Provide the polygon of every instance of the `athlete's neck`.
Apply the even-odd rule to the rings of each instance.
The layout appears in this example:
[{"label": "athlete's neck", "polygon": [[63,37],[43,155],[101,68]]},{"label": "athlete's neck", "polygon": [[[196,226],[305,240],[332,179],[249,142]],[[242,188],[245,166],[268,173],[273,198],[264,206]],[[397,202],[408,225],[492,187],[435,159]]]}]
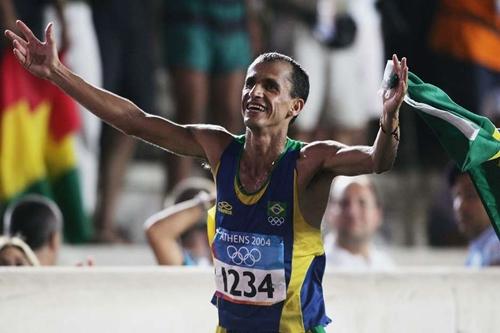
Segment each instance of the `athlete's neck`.
[{"label": "athlete's neck", "polygon": [[277,160],[285,148],[287,137],[285,131],[273,132],[261,132],[257,133],[247,128],[245,136],[245,143],[242,160],[249,168],[255,171],[266,169]]},{"label": "athlete's neck", "polygon": [[263,134],[257,135],[247,128],[244,150],[240,160],[239,171],[239,175],[240,183],[247,192],[252,193],[256,192],[266,183],[273,168],[285,148],[287,138],[286,133],[282,134]]}]

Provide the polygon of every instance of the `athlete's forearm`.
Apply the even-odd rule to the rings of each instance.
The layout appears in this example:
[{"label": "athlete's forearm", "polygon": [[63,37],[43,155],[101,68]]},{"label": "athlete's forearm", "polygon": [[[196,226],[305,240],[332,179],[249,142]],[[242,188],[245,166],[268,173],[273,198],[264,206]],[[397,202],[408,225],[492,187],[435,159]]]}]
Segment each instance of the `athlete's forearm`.
[{"label": "athlete's forearm", "polygon": [[61,63],[57,62],[51,68],[48,79],[98,117],[128,135],[137,137],[170,151],[181,155],[205,158],[205,152],[194,136],[193,131],[189,126],[179,125],[166,119],[146,113],[129,100],[105,90],[95,87],[74,73]]},{"label": "athlete's forearm", "polygon": [[387,70],[391,73],[390,77],[384,79],[383,106],[383,112],[380,119],[378,134],[372,149],[373,172],[380,173],[391,169],[396,157],[400,137],[399,116],[400,108],[403,102],[407,90],[408,78],[408,72],[407,61],[404,56],[400,63],[397,56],[394,53],[392,57],[392,62],[388,62]]},{"label": "athlete's forearm", "polygon": [[59,61],[52,69],[48,79],[58,86],[65,92],[101,119],[125,133],[134,135],[134,126],[137,122],[133,120],[145,116],[145,113],[130,101],[112,93],[96,87],[90,84],[70,70]]},{"label": "athlete's forearm", "polygon": [[378,133],[372,148],[373,172],[380,173],[391,169],[395,160],[399,143],[400,132],[399,121],[399,110],[392,112],[384,112],[380,120],[379,129]]}]

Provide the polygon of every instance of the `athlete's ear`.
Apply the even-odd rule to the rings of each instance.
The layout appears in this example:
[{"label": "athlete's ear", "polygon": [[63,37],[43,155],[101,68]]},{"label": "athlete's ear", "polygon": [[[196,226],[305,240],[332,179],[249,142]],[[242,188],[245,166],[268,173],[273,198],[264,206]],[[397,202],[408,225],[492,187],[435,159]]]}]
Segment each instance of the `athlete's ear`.
[{"label": "athlete's ear", "polygon": [[303,108],[305,103],[303,99],[299,98],[294,98],[292,101],[289,112],[289,116],[294,117],[298,116],[298,115],[302,110]]}]

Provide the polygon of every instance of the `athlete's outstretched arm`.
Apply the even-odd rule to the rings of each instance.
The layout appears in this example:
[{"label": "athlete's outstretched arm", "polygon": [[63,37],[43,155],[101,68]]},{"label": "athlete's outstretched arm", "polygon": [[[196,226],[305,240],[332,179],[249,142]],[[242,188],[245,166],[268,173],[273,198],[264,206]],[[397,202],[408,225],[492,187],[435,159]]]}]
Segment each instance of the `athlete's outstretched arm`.
[{"label": "athlete's outstretched arm", "polygon": [[148,114],[143,111],[130,101],[107,91],[98,88],[90,84],[64,66],[59,60],[53,32],[53,23],[49,24],[45,32],[45,42],[38,40],[24,23],[18,20],[16,24],[23,37],[17,35],[8,29],[4,34],[13,41],[13,51],[19,62],[30,72],[34,75],[52,82],[101,119],[125,133],[142,139],[178,154],[203,158],[207,158],[211,164],[219,157],[211,155],[210,149],[217,151],[221,149],[213,147],[226,140],[229,135],[222,128],[211,126],[190,125],[182,126],[160,117]]},{"label": "athlete's outstretched arm", "polygon": [[393,55],[394,72],[398,75],[399,80],[398,84],[394,87],[388,90],[384,91],[383,100],[383,112],[380,119],[380,127],[376,138],[372,146],[347,146],[334,141],[321,141],[313,143],[303,148],[302,157],[313,159],[320,162],[315,171],[327,170],[332,172],[337,175],[354,175],[370,173],[380,173],[391,169],[395,159],[399,142],[399,110],[404,98],[407,88],[408,70],[406,58],[402,58],[400,63],[396,55]]}]

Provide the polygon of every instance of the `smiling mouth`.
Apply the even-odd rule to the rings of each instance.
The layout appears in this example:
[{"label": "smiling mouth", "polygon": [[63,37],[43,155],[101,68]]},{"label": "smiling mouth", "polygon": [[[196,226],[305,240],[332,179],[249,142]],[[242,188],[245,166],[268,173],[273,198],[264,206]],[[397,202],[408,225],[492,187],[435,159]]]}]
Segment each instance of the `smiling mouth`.
[{"label": "smiling mouth", "polygon": [[261,105],[262,104],[252,103],[248,103],[246,108],[247,108],[248,111],[261,112],[265,112],[266,110],[265,106]]}]

